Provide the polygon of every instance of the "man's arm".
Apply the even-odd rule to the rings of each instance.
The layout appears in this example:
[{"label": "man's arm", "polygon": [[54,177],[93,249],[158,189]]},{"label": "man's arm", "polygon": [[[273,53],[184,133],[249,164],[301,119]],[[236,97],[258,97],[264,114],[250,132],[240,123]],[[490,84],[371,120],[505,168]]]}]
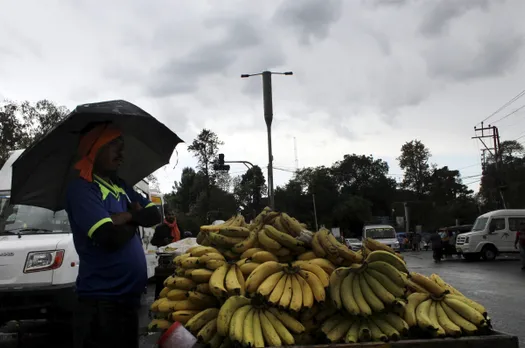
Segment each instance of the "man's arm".
[{"label": "man's arm", "polygon": [[161,215],[159,210],[157,206],[153,203],[122,182],[122,185],[133,205],[138,205],[137,209],[132,209],[131,213],[132,217],[132,222],[140,226],[147,227],[151,227],[156,225],[161,222]]},{"label": "man's arm", "polygon": [[151,244],[157,247],[161,247],[166,245],[169,244],[169,240],[167,240],[170,236],[170,232],[166,225],[163,224],[156,227],[153,237],[151,241]]},{"label": "man's arm", "polygon": [[128,213],[123,213],[110,216],[103,203],[100,192],[96,186],[86,182],[80,182],[68,190],[68,213],[70,217],[76,224],[81,229],[80,233],[85,233],[95,244],[108,251],[114,251],[119,249],[129,241],[136,234],[136,227],[129,224],[132,215]]}]

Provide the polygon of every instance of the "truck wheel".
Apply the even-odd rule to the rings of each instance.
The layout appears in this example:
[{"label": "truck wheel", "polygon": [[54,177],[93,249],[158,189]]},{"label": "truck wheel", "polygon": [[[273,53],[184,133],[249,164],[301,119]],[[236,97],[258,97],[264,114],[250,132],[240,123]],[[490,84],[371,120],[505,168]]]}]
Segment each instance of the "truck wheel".
[{"label": "truck wheel", "polygon": [[477,253],[471,253],[467,254],[463,254],[464,259],[468,261],[478,261],[480,257],[481,256]]},{"label": "truck wheel", "polygon": [[481,252],[481,256],[483,260],[488,261],[492,261],[496,258],[497,254],[497,250],[494,246],[490,245],[485,245],[487,246],[484,246]]}]

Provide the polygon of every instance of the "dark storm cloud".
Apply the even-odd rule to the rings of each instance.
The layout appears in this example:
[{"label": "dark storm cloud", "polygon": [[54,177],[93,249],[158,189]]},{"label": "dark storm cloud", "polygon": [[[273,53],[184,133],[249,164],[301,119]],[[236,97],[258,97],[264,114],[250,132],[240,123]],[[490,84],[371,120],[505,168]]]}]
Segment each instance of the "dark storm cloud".
[{"label": "dark storm cloud", "polygon": [[[459,81],[464,80],[488,77],[495,77],[506,73],[514,69],[519,62],[523,49],[525,41],[523,34],[519,34],[505,31],[505,35],[500,35],[493,33],[481,43],[477,50],[469,54],[463,51],[458,50],[454,52],[446,48],[440,51],[438,46],[434,52],[429,52],[427,63],[429,74],[435,77],[442,77]],[[470,56],[470,59],[465,59],[465,55]],[[446,56],[442,53],[447,50]]]},{"label": "dark storm cloud", "polygon": [[239,51],[261,44],[261,37],[260,30],[253,25],[248,19],[229,19],[213,19],[206,22],[207,27],[211,30],[226,28],[225,37],[217,42],[207,43],[191,50],[187,54],[170,58],[153,73],[148,86],[149,93],[155,97],[163,97],[175,94],[183,94],[195,92],[198,88],[200,79],[207,75],[225,73],[231,65],[235,62],[239,55]]},{"label": "dark storm cloud", "polygon": [[453,0],[442,0],[440,1],[432,2],[433,6],[429,3],[426,7],[428,12],[424,16],[420,26],[420,31],[426,36],[432,37],[441,34],[443,31],[453,19],[458,18],[470,11],[477,9],[486,10],[489,5],[489,0],[463,0],[459,1]]},{"label": "dark storm cloud", "polygon": [[274,15],[274,20],[281,25],[292,28],[299,32],[299,43],[309,45],[314,38],[320,40],[326,39],[330,32],[330,27],[341,18],[343,6],[342,0],[304,0],[302,1],[284,1],[276,11]]}]

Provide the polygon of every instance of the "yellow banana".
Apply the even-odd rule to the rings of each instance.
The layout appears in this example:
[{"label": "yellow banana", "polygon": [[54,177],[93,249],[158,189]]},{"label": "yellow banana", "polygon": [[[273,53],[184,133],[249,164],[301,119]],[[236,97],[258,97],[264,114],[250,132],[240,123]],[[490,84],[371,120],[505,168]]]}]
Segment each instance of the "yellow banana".
[{"label": "yellow banana", "polygon": [[250,305],[245,305],[235,311],[231,319],[229,329],[229,335],[230,339],[234,342],[242,343],[243,338],[243,334],[244,322],[249,311],[254,308]]},{"label": "yellow banana", "polygon": [[271,251],[275,254],[275,256],[281,257],[290,256],[291,254],[291,253],[290,249],[283,247],[281,247],[281,248],[275,251]]},{"label": "yellow banana", "polygon": [[196,268],[200,267],[199,258],[200,257],[187,257],[181,261],[181,267],[185,269],[189,269]]},{"label": "yellow banana", "polygon": [[207,253],[202,255],[198,258],[199,262],[199,266],[200,265],[206,264],[209,260],[221,260],[225,261],[225,259],[223,255],[217,252],[215,253],[216,252],[212,253]]},{"label": "yellow banana", "polygon": [[152,303],[150,307],[150,311],[155,312],[159,312],[159,305],[164,302],[167,301],[169,301],[168,298],[159,298]]},{"label": "yellow banana", "polygon": [[390,264],[396,268],[401,272],[408,273],[407,266],[406,268],[406,263],[397,256],[389,252],[382,250],[372,251],[366,258],[366,262],[369,263],[377,261],[383,261]]},{"label": "yellow banana", "polygon": [[461,334],[461,328],[449,319],[442,306],[441,302],[437,302],[436,307],[436,309],[438,321],[440,325],[444,330],[447,336],[455,337],[459,337]]},{"label": "yellow banana", "polygon": [[183,300],[186,299],[186,295],[187,291],[186,290],[178,289],[171,289],[168,293],[166,297],[170,300],[173,301]]},{"label": "yellow banana", "polygon": [[259,266],[261,265],[261,264],[254,262],[246,262],[239,267],[241,271],[241,272],[245,278],[248,278],[251,273]]},{"label": "yellow banana", "polygon": [[246,281],[246,291],[249,293],[254,293],[256,290],[265,279],[271,275],[282,270],[283,266],[277,262],[273,261],[269,261],[262,264],[255,269],[249,276]]},{"label": "yellow banana", "polygon": [[373,323],[387,336],[389,340],[398,341],[401,337],[401,335],[396,328],[391,325],[388,321],[381,318],[377,316],[376,316],[372,318]]},{"label": "yellow banana", "polygon": [[411,272],[410,275],[410,280],[422,287],[435,297],[440,297],[447,293],[446,289],[442,287],[432,280],[425,276],[415,272]]},{"label": "yellow banana", "polygon": [[359,339],[360,320],[354,320],[351,327],[348,331],[345,338],[345,342],[348,343],[357,343]]},{"label": "yellow banana", "polygon": [[260,318],[260,310],[256,310],[255,312],[254,310],[253,321],[253,326],[254,344],[253,348],[264,348],[265,346],[261,323]]},{"label": "yellow banana", "polygon": [[329,236],[331,233],[330,231],[324,228],[323,228],[318,232],[317,233],[319,234],[318,239],[320,244],[326,253],[328,258],[329,257],[335,258],[339,257],[339,252],[337,247],[329,240]]},{"label": "yellow banana", "polygon": [[408,334],[409,330],[409,325],[398,315],[393,313],[385,312],[387,313],[383,313],[380,317],[381,319],[386,321],[399,332],[401,336],[405,336]]},{"label": "yellow banana", "polygon": [[277,262],[278,260],[276,256],[271,253],[267,251],[259,251],[261,252],[257,252],[251,256],[251,260],[254,262],[261,263],[261,264],[265,262],[272,261],[273,261]]},{"label": "yellow banana", "polygon": [[219,298],[227,296],[228,292],[225,286],[225,279],[228,272],[230,268],[230,264],[224,264],[214,271],[209,281],[210,290],[212,294]]},{"label": "yellow banana", "polygon": [[326,299],[326,292],[319,278],[313,273],[309,271],[301,270],[300,269],[299,274],[306,282],[307,282],[311,289],[313,293],[313,295],[315,299],[318,303],[323,303]]},{"label": "yellow banana", "polygon": [[193,269],[185,269],[185,271],[183,277],[191,279],[191,273],[195,270],[197,269],[195,268],[191,268]]},{"label": "yellow banana", "polygon": [[320,243],[319,238],[319,232],[315,233],[312,239],[312,249],[318,258],[322,258],[326,257],[326,251],[325,251]]},{"label": "yellow banana", "polygon": [[279,250],[282,246],[280,243],[269,237],[265,229],[263,229],[259,231],[258,236],[258,240],[259,242],[265,249],[273,251]]},{"label": "yellow banana", "polygon": [[335,343],[340,342],[350,329],[353,323],[353,321],[349,319],[346,318],[341,321],[331,330],[329,332],[326,336],[330,342]]},{"label": "yellow banana", "polygon": [[282,232],[287,232],[289,233],[288,229],[284,226],[284,222],[282,218],[282,215],[280,214],[274,219],[272,225],[278,230]]},{"label": "yellow banana", "polygon": [[232,248],[233,253],[241,254],[247,250],[254,247],[257,241],[257,232],[255,231],[251,231],[249,236],[245,239],[235,244]]},{"label": "yellow banana", "polygon": [[416,310],[421,303],[429,299],[429,294],[421,293],[414,293],[409,295],[407,299],[407,305],[405,306],[404,319],[406,323],[407,323],[409,327],[414,327],[418,326]]},{"label": "yellow banana", "polygon": [[388,305],[392,304],[396,300],[395,296],[391,293],[377,280],[372,276],[371,276],[366,269],[362,274],[362,276],[366,281],[373,292],[382,302]]},{"label": "yellow banana", "polygon": [[436,274],[432,274],[430,277],[433,281],[447,290],[452,294],[465,297],[464,296],[460,291],[453,287],[449,284],[444,281],[440,276]]},{"label": "yellow banana", "polygon": [[249,236],[250,232],[251,231],[247,228],[238,226],[231,226],[223,228],[222,228],[218,230],[218,233],[222,235],[230,237],[245,238]]},{"label": "yellow banana", "polygon": [[197,246],[193,248],[192,248],[189,250],[188,251],[190,256],[193,257],[200,257],[206,254],[210,254],[211,253],[216,254],[220,254],[218,250],[212,247],[206,246]]},{"label": "yellow banana", "polygon": [[387,342],[388,338],[386,334],[382,332],[378,326],[372,320],[368,320],[367,323],[370,330],[371,336],[373,341],[378,341]]},{"label": "yellow banana", "polygon": [[340,322],[344,320],[344,318],[341,314],[337,314],[337,315],[332,316],[325,320],[321,326],[321,331],[326,335],[328,335],[330,331],[332,331]]},{"label": "yellow banana", "polygon": [[387,291],[394,295],[397,298],[404,296],[405,292],[405,288],[397,285],[387,276],[380,272],[370,268],[366,270],[367,273],[378,281],[387,289]]},{"label": "yellow banana", "polygon": [[195,289],[195,290],[201,293],[209,295],[213,295],[212,294],[210,290],[209,283],[202,283],[197,285]]},{"label": "yellow banana", "polygon": [[213,296],[194,291],[189,291],[187,294],[187,299],[193,302],[201,302],[205,303],[209,306],[207,307],[212,307],[217,306],[217,299]]},{"label": "yellow banana", "polygon": [[232,296],[227,299],[220,309],[217,316],[218,319],[217,324],[217,328],[220,335],[227,337],[229,332],[230,324],[232,317],[237,310],[242,307],[250,304],[250,300],[248,298],[241,296]]},{"label": "yellow banana", "polygon": [[279,335],[270,321],[265,314],[266,311],[260,310],[258,313],[265,342],[267,343],[266,346],[274,347],[278,347],[282,346],[282,341]]},{"label": "yellow banana", "polygon": [[292,335],[281,321],[270,311],[264,311],[264,314],[273,326],[275,330],[279,336],[282,342],[287,345],[294,345],[295,343],[294,337]]},{"label": "yellow banana", "polygon": [[438,317],[437,314],[437,309],[436,304],[437,306],[437,301],[432,301],[432,302],[429,313],[429,317],[434,326],[437,327],[437,331],[433,333],[438,337],[442,337],[441,338],[446,336],[446,333],[439,323]]},{"label": "yellow banana", "polygon": [[461,328],[462,332],[468,335],[475,335],[477,331],[477,327],[473,323],[469,321],[464,318],[450,307],[443,301],[441,301],[440,304],[445,313],[450,320],[456,325]]},{"label": "yellow banana", "polygon": [[276,230],[273,226],[269,225],[265,225],[264,229],[268,237],[272,238],[276,241],[281,245],[294,251],[304,250],[305,243],[285,233]]},{"label": "yellow banana", "polygon": [[213,245],[215,245],[221,247],[231,248],[232,247],[238,243],[242,242],[245,238],[229,237],[225,236],[218,233],[213,232],[209,232],[208,237]]},{"label": "yellow banana", "polygon": [[321,283],[325,288],[329,286],[330,280],[330,278],[328,274],[319,266],[309,261],[296,261],[291,265],[294,266],[298,266],[300,269],[309,271],[313,273],[318,277],[321,282]]},{"label": "yellow banana", "polygon": [[233,265],[235,269],[238,282],[239,282],[240,288],[240,294],[244,297],[246,293],[245,288],[245,278],[239,266],[235,265]]},{"label": "yellow banana", "polygon": [[174,276],[176,277],[171,277],[167,284],[167,287],[171,289],[175,289],[190,290],[196,286],[196,283],[190,279],[182,277]]},{"label": "yellow banana", "polygon": [[283,212],[280,217],[278,217],[279,221],[283,226],[288,233],[294,236],[298,236],[302,234],[303,228],[299,222],[287,214]]},{"label": "yellow banana", "polygon": [[319,258],[316,257],[316,258],[309,260],[308,261],[313,264],[317,265],[323,269],[328,275],[331,275],[333,271],[335,271],[336,268],[334,264],[328,260],[327,259]]},{"label": "yellow banana", "polygon": [[214,271],[207,269],[202,268],[204,269],[196,269],[192,270],[191,274],[191,278],[194,282],[198,284],[201,283],[208,283]]},{"label": "yellow banana", "polygon": [[224,341],[223,337],[216,332],[212,338],[207,344],[209,347],[210,348],[219,348],[223,342]]},{"label": "yellow banana", "polygon": [[207,303],[198,302],[194,302],[189,300],[183,300],[181,301],[175,301],[173,302],[173,306],[171,307],[172,311],[187,310],[202,310],[210,307]]},{"label": "yellow banana", "polygon": [[388,277],[399,287],[405,288],[405,281],[402,275],[399,270],[393,266],[383,261],[375,261],[368,264],[368,268],[375,270],[382,273]]},{"label": "yellow banana", "polygon": [[418,305],[416,309],[416,315],[417,323],[420,328],[431,332],[433,331],[437,331],[438,327],[431,320],[429,316],[431,307],[433,300],[429,298]]},{"label": "yellow banana", "polygon": [[299,283],[300,287],[302,291],[302,307],[307,308],[309,309],[313,307],[314,303],[314,297],[312,288],[310,286],[306,280],[298,273],[294,275],[297,279]]},{"label": "yellow banana", "polygon": [[383,303],[375,294],[367,282],[366,279],[363,274],[358,274],[358,277],[360,285],[361,291],[365,300],[370,307],[373,312],[378,312],[382,311],[386,308],[385,307]]},{"label": "yellow banana", "polygon": [[368,325],[368,321],[363,319],[362,321],[361,319],[359,330],[359,341],[363,342],[367,342],[371,340],[372,338],[370,329]]},{"label": "yellow banana", "polygon": [[256,292],[265,297],[269,296],[278,283],[281,278],[283,277],[284,273],[282,270],[271,275],[263,281],[259,287],[258,287]]},{"label": "yellow banana", "polygon": [[312,251],[308,251],[299,255],[298,255],[297,259],[300,260],[311,260],[317,258],[316,253]]},{"label": "yellow banana", "polygon": [[148,330],[151,331],[157,330],[157,329],[161,330],[165,330],[169,328],[172,324],[170,321],[162,319],[153,319],[148,326]]},{"label": "yellow banana", "polygon": [[390,247],[385,244],[382,243],[371,238],[365,238],[364,242],[363,243],[370,251],[383,250],[395,254],[395,251]]},{"label": "yellow banana", "polygon": [[215,334],[217,330],[217,319],[215,318],[210,321],[204,325],[202,329],[198,332],[197,337],[198,341],[205,343],[209,343]]},{"label": "yellow banana", "polygon": [[283,291],[283,295],[281,297],[279,301],[279,307],[284,309],[288,309],[289,308],[292,297],[293,292],[292,283],[292,275],[287,275],[286,280],[285,286]]},{"label": "yellow banana", "polygon": [[296,274],[291,274],[293,275],[290,275],[292,287],[292,297],[290,303],[290,307],[289,307],[291,311],[298,312],[302,309],[303,301],[303,289],[301,288],[301,284],[298,279]]},{"label": "yellow banana", "polygon": [[364,316],[368,316],[372,314],[372,310],[370,306],[365,299],[361,288],[360,279],[359,281],[360,275],[356,274],[352,282],[352,288],[353,296],[359,308],[360,312],[360,314]]},{"label": "yellow banana", "polygon": [[482,314],[472,307],[465,303],[461,301],[454,298],[448,297],[444,297],[444,301],[448,306],[470,322],[477,326],[480,326],[485,323],[485,319]]},{"label": "yellow banana", "polygon": [[254,316],[257,311],[258,310],[252,307],[247,314],[243,324],[242,341],[243,346],[248,347],[254,347]]},{"label": "yellow banana", "polygon": [[206,268],[210,269],[211,270],[215,270],[221,266],[227,263],[225,260],[221,260],[213,259],[206,262]]},{"label": "yellow banana", "polygon": [[270,312],[281,322],[282,322],[285,327],[293,333],[296,334],[300,334],[304,332],[305,331],[305,327],[297,320],[287,313],[278,309],[274,307],[271,307],[267,310]]},{"label": "yellow banana", "polygon": [[354,272],[350,272],[344,279],[340,286],[341,288],[341,296],[342,304],[347,311],[352,315],[356,315],[360,314],[360,309],[358,305],[354,296],[353,289],[353,282],[359,282],[358,274]]},{"label": "yellow banana", "polygon": [[172,312],[170,317],[173,322],[179,322],[184,325],[194,316],[200,312],[199,310],[182,310],[180,311]]},{"label": "yellow banana", "polygon": [[271,293],[268,299],[268,302],[274,305],[277,305],[283,295],[285,287],[287,282],[288,276],[287,274],[283,274],[283,275],[274,288]]},{"label": "yellow banana", "polygon": [[229,296],[240,295],[241,295],[241,286],[239,281],[237,277],[237,272],[236,270],[238,266],[235,264],[230,266],[230,268],[227,273],[225,280],[225,286]]},{"label": "yellow banana", "polygon": [[350,268],[337,268],[331,275],[329,279],[329,285],[330,297],[333,303],[337,309],[341,309],[343,305],[341,290],[344,280],[350,273]]},{"label": "yellow banana", "polygon": [[217,318],[219,313],[219,309],[215,308],[209,308],[202,311],[195,315],[189,320],[187,322],[185,326],[191,333],[197,334],[204,325],[213,319]]},{"label": "yellow banana", "polygon": [[248,249],[244,252],[241,254],[240,259],[245,259],[249,258],[254,254],[257,252],[261,251],[265,251],[263,249],[259,248],[251,248],[249,249]]},{"label": "yellow banana", "polygon": [[445,297],[458,300],[468,305],[476,310],[486,318],[487,316],[487,312],[484,306],[462,295],[449,294]]},{"label": "yellow banana", "polygon": [[426,293],[431,294],[427,290],[411,280],[407,278],[405,281],[406,286],[409,291],[412,292],[422,293]]},{"label": "yellow banana", "polygon": [[159,294],[159,298],[167,297],[167,295],[170,291],[171,290],[167,287],[164,287]]}]

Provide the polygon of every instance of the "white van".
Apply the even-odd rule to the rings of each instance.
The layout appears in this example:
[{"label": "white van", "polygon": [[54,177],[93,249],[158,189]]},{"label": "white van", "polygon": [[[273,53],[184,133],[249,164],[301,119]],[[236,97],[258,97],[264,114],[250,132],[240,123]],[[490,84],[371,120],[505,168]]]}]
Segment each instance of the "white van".
[{"label": "white van", "polygon": [[[34,319],[44,318],[56,321],[66,318],[71,311],[75,298],[74,290],[78,272],[79,258],[74,246],[73,239],[66,211],[53,212],[39,207],[9,204],[12,171],[11,167],[13,163],[21,154],[23,150],[11,152],[11,156],[0,171],[0,325],[9,320]],[[148,277],[153,277],[157,260],[155,253],[149,253],[146,244],[144,248],[148,265]],[[146,182],[142,182],[135,186],[136,190],[149,197],[149,188]],[[149,241],[154,229],[142,229],[141,234],[143,241]]]},{"label": "white van", "polygon": [[472,227],[472,231],[458,235],[456,239],[456,248],[457,252],[463,255],[466,260],[478,260],[480,257],[489,261],[494,260],[499,253],[511,253],[518,252],[514,247],[516,233],[521,223],[525,223],[525,209],[507,209],[488,212],[478,217]]},{"label": "white van", "polygon": [[[395,251],[399,252],[400,246],[395,229],[389,225],[364,225],[362,235],[363,239],[368,238],[373,239],[390,247]],[[353,243],[351,248],[354,249]]]}]

